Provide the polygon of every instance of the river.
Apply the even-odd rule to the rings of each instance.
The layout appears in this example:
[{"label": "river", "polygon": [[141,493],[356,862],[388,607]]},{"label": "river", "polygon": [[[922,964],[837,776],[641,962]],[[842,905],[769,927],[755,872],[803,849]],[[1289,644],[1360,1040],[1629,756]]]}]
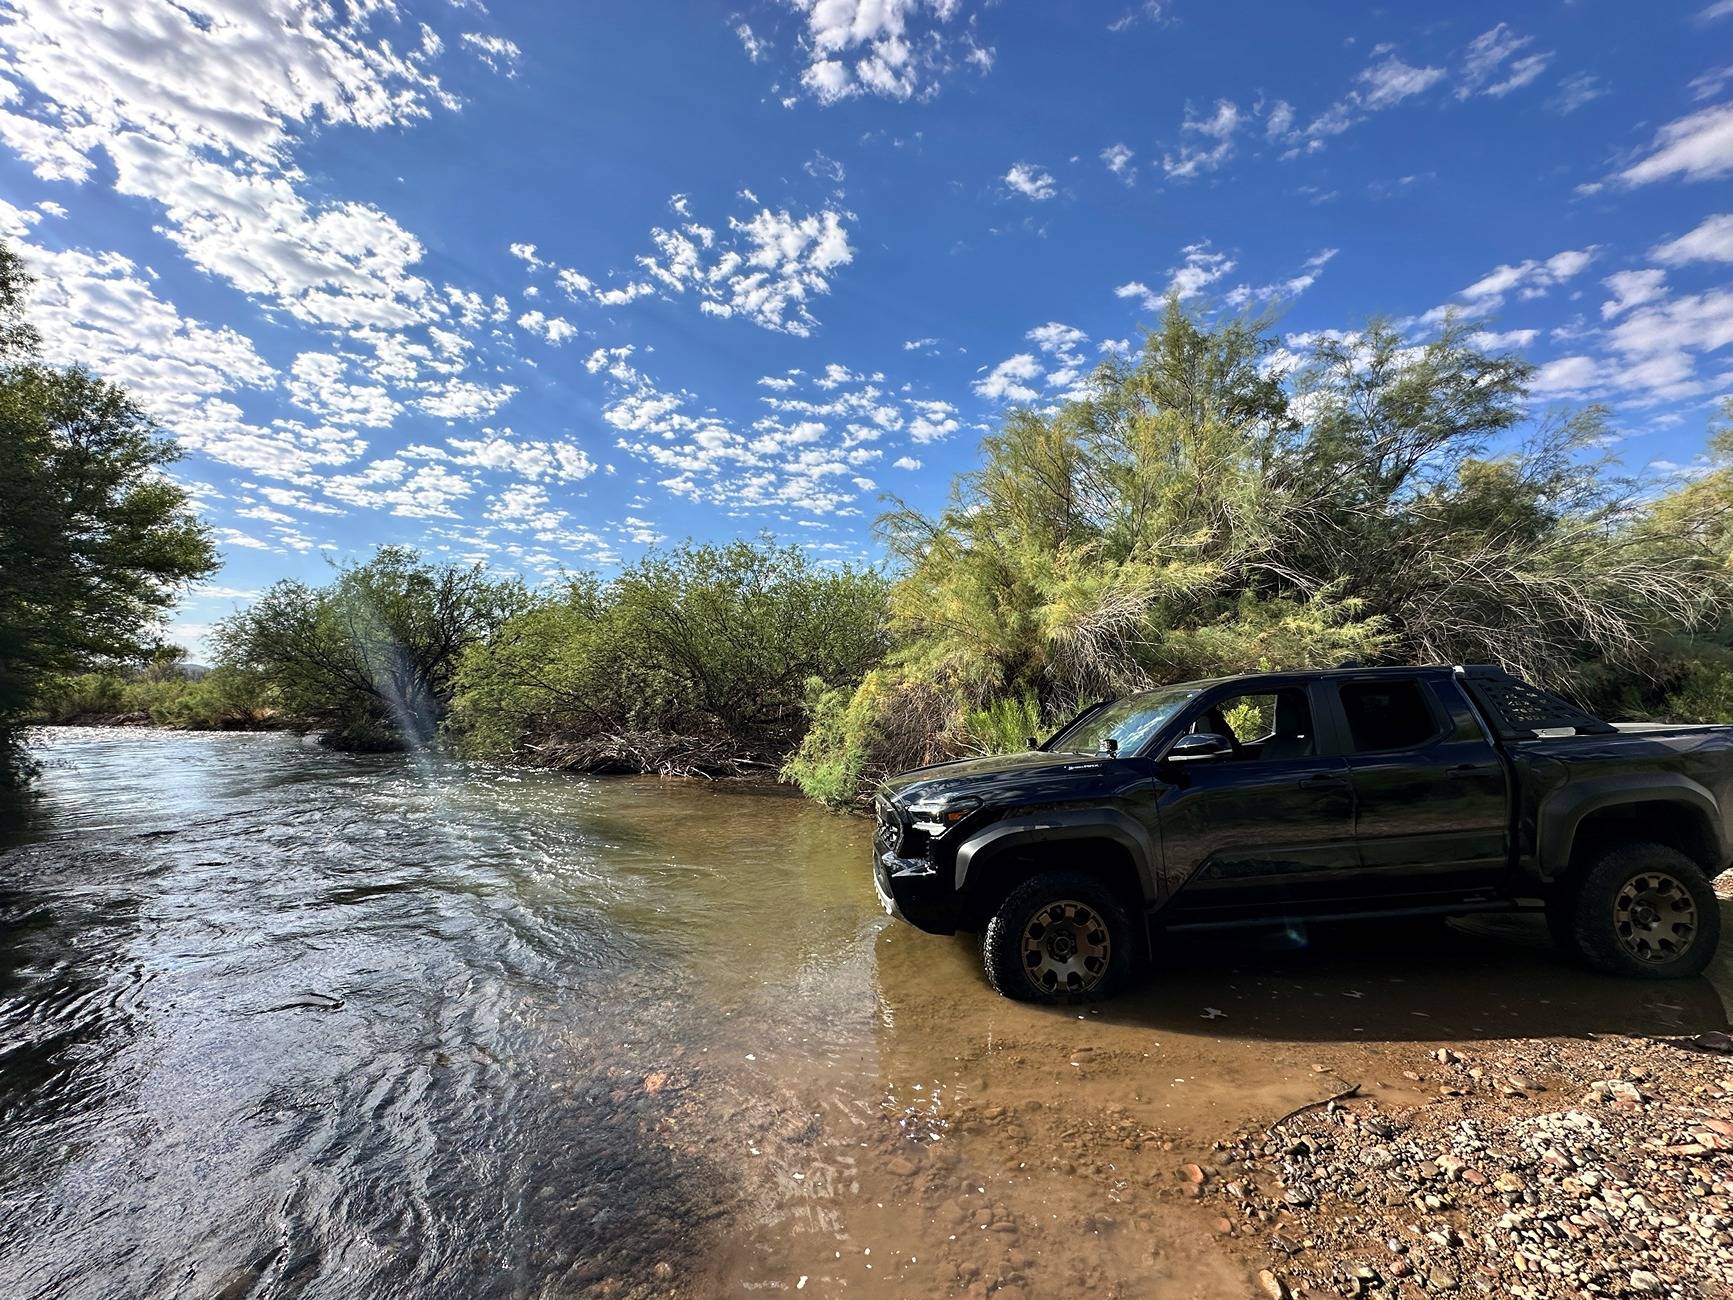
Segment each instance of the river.
[{"label": "river", "polygon": [[433,758],[333,755],[288,736],[61,728],[40,735],[41,795],[0,828],[0,1295],[24,1297],[700,1297],[792,1293],[860,1296],[1244,1296],[1247,1262],[1213,1234],[1175,1172],[1217,1138],[1356,1081],[1402,1093],[1397,1059],[1415,1043],[1725,1027],[1733,976],[1725,950],[1708,979],[1661,986],[1601,980],[1559,965],[1526,922],[1459,924],[1430,935],[1219,939],[1174,949],[1134,993],[1102,1009],[1034,1009],[1001,1001],[984,986],[969,941],[936,939],[887,920],[867,875],[868,825],[769,788],[520,772]]}]

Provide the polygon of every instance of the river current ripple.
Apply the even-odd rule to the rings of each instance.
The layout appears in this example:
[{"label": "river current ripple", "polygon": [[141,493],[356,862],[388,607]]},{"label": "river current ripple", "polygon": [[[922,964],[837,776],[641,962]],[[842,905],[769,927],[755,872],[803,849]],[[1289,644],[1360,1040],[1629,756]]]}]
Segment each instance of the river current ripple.
[{"label": "river current ripple", "polygon": [[[10,818],[0,893],[0,1294],[94,1296],[412,1295],[466,1297],[627,1290],[711,1249],[706,1236],[729,1210],[730,1177],[703,1153],[657,1140],[674,1092],[661,1084],[733,1012],[716,1001],[754,992],[753,966],[766,960],[762,911],[802,852],[847,856],[862,836],[853,824],[776,794],[754,798],[652,782],[590,783],[433,760],[332,755],[283,736],[61,731],[43,737],[44,798]],[[813,952],[772,954],[784,978]],[[857,906],[855,923],[830,932],[830,944],[860,941]],[[739,853],[741,845],[775,840],[783,853]],[[727,956],[730,925],[754,932]]]}]

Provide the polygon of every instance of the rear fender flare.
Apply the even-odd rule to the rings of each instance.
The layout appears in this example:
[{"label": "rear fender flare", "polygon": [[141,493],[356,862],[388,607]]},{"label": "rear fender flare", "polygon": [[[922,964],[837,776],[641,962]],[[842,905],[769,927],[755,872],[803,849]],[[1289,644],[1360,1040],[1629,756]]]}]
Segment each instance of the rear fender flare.
[{"label": "rear fender flare", "polygon": [[1545,799],[1538,814],[1538,861],[1540,878],[1545,884],[1560,880],[1568,873],[1580,824],[1591,814],[1618,806],[1639,803],[1668,803],[1706,817],[1724,860],[1726,847],[1720,812],[1713,795],[1703,786],[1680,773],[1658,772],[1633,779],[1630,775],[1607,776],[1572,782]]},{"label": "rear fender flare", "polygon": [[1148,829],[1132,817],[1114,809],[1087,809],[1011,817],[983,828],[958,847],[955,862],[955,891],[958,897],[982,888],[991,876],[993,867],[1007,854],[1021,850],[1049,848],[1070,841],[1107,840],[1124,849],[1134,866],[1145,910],[1155,905],[1161,897],[1161,874],[1159,870],[1159,848]]}]

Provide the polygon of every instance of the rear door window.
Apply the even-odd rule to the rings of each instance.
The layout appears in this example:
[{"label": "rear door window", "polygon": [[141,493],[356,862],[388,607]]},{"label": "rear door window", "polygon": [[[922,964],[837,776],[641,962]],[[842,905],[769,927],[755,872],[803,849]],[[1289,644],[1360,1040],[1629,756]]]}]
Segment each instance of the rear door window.
[{"label": "rear door window", "polygon": [[1418,680],[1350,682],[1340,686],[1339,692],[1354,751],[1360,753],[1415,749],[1435,739],[1440,731],[1439,721]]}]

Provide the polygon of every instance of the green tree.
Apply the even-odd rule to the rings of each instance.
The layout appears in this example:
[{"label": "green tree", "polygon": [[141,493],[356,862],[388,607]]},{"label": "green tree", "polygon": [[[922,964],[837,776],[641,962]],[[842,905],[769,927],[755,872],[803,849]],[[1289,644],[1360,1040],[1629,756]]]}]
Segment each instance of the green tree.
[{"label": "green tree", "polygon": [[[1694,625],[1706,595],[1700,546],[1659,547],[1631,522],[1642,513],[1638,486],[1611,472],[1611,462],[1596,450],[1605,437],[1605,412],[1597,407],[1532,416],[1526,399],[1532,367],[1517,357],[1478,350],[1467,327],[1451,322],[1425,347],[1412,347],[1388,325],[1376,322],[1359,335],[1321,339],[1296,380],[1295,405],[1309,416],[1285,447],[1279,473],[1296,506],[1287,549],[1289,567],[1302,584],[1339,583],[1384,620],[1384,656],[1398,662],[1498,662],[1539,680],[1592,693],[1602,664],[1622,675],[1653,668],[1661,630]],[[1488,449],[1526,423],[1530,436],[1495,455]]]},{"label": "green tree", "polygon": [[[1083,397],[1044,411],[1013,410],[982,445],[982,466],[955,481],[950,505],[935,518],[898,507],[880,521],[902,574],[891,593],[893,652],[854,692],[816,691],[808,698],[812,729],[787,771],[813,795],[844,799],[881,772],[1012,740],[1028,719],[1051,726],[1086,700],[1193,677],[1361,661],[1495,661],[1589,697],[1666,673],[1672,643],[1691,637],[1726,599],[1708,579],[1714,538],[1726,539],[1725,492],[1707,488],[1669,507],[1691,526],[1664,526],[1594,450],[1605,430],[1599,409],[1530,416],[1526,362],[1480,349],[1467,329],[1450,321],[1432,342],[1417,347],[1380,321],[1353,335],[1322,337],[1296,365],[1256,319],[1204,324],[1173,303],[1136,358],[1102,366]],[[1506,446],[1525,424],[1532,436]]]},{"label": "green tree", "polygon": [[213,573],[218,563],[208,531],[190,508],[185,491],[161,472],[179,453],[154,423],[123,391],[78,368],[52,368],[39,359],[39,340],[23,315],[29,278],[16,254],[0,245],[0,783],[16,783],[27,771],[19,745],[19,726],[49,678],[85,670],[100,662],[134,660],[152,652],[160,622],[190,582]]},{"label": "green tree", "polygon": [[328,726],[335,745],[362,748],[419,745],[431,739],[448,711],[457,663],[466,650],[493,635],[528,600],[520,582],[491,579],[481,565],[432,564],[407,547],[381,547],[368,562],[340,567],[331,583],[319,588],[288,579],[274,584],[251,605],[220,623],[214,635],[222,665],[253,672],[274,691],[289,714]]}]

